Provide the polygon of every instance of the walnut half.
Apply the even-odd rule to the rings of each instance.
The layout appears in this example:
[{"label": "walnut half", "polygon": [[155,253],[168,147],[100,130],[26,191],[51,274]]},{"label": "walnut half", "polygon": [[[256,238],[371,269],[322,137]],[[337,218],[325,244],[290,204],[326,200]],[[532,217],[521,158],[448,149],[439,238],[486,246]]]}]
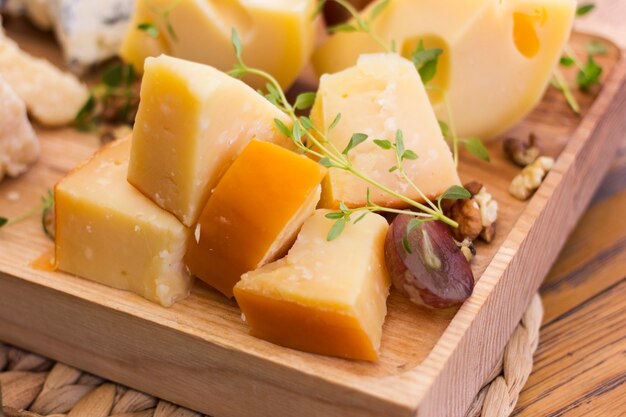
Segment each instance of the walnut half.
[{"label": "walnut half", "polygon": [[510,185],[509,190],[510,194],[522,201],[527,200],[539,187],[547,174],[554,164],[554,158],[543,156],[540,157],[534,162],[523,169],[513,180]]}]

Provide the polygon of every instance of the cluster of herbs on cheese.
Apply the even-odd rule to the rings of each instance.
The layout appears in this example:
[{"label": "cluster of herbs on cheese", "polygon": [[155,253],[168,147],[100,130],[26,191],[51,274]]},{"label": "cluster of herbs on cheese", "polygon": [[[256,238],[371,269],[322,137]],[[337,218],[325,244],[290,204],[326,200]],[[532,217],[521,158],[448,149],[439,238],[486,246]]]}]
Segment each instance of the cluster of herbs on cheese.
[{"label": "cluster of herbs on cheese", "polygon": [[349,172],[374,187],[402,201],[419,211],[393,209],[373,203],[368,193],[366,206],[352,209],[340,202],[340,211],[326,214],[328,218],[336,220],[327,237],[329,241],[337,238],[356,214],[355,222],[359,222],[368,212],[385,212],[397,214],[405,214],[415,217],[415,224],[425,221],[441,221],[453,227],[458,227],[458,223],[444,215],[440,203],[441,199],[469,198],[470,194],[463,187],[453,186],[438,199],[439,204],[433,203],[416,185],[405,172],[404,161],[417,159],[417,154],[413,151],[405,148],[402,131],[397,131],[394,140],[372,138],[375,144],[382,149],[394,151],[396,158],[396,164],[388,169],[392,172],[397,171],[426,203],[420,203],[393,190],[370,177],[354,166],[350,156],[351,151],[371,137],[363,133],[354,133],[345,148],[341,150],[327,137],[341,120],[341,114],[338,114],[325,132],[317,128],[308,116],[298,116],[297,111],[310,108],[315,100],[315,93],[308,92],[298,95],[294,103],[290,103],[280,85],[272,75],[266,72],[246,65],[242,57],[242,46],[235,29],[232,29],[232,42],[238,62],[228,74],[238,78],[247,75],[255,75],[267,80],[266,91],[258,91],[289,117],[293,123],[291,128],[278,119],[274,120],[277,129],[291,139],[300,152],[316,157],[323,166]]},{"label": "cluster of herbs on cheese", "polygon": [[[570,46],[566,46],[564,53],[560,60],[560,65],[565,68],[570,68],[576,65],[577,71],[575,81],[576,87],[583,92],[588,92],[591,87],[600,83],[603,68],[596,62],[595,57],[599,55],[606,55],[608,52],[606,45],[598,41],[590,41],[585,44],[585,49],[587,53],[587,57],[586,61],[581,61]],[[552,85],[562,92],[568,104],[576,114],[580,114],[581,109],[568,82],[560,69],[555,68],[553,75]],[[595,9],[595,3],[586,3],[578,6],[576,12],[577,17],[585,16]]]},{"label": "cluster of herbs on cheese", "polygon": [[133,86],[138,77],[132,65],[126,64],[113,64],[102,72],[100,83],[90,89],[90,94],[87,100],[75,117],[74,124],[79,130],[97,132],[103,123],[133,125],[139,101],[139,94]]},{"label": "cluster of herbs on cheese", "polygon": [[37,214],[41,214],[41,224],[44,231],[49,237],[54,238],[54,236],[50,228],[50,220],[54,205],[53,190],[49,190],[41,199],[40,203],[30,209],[26,212],[11,218],[4,217],[0,217],[0,228],[20,222]]},{"label": "cluster of herbs on cheese", "polygon": [[[455,166],[458,166],[458,156],[459,146],[463,146],[470,154],[489,163],[490,159],[489,153],[481,138],[477,137],[459,138],[454,125],[452,110],[446,92],[432,82],[436,75],[440,57],[445,51],[440,48],[425,48],[423,40],[420,40],[415,50],[411,53],[410,58],[415,66],[426,89],[439,91],[442,95],[447,115],[448,122],[439,121],[444,138],[451,144]],[[386,8],[390,4],[390,0],[383,0],[373,7],[367,18],[363,18],[359,12],[348,2],[344,0],[320,0],[313,16],[315,17],[320,13],[327,2],[332,1],[342,6],[352,16],[352,21],[329,27],[328,31],[332,33],[343,32],[360,32],[368,35],[388,53],[398,53],[396,43],[393,39],[388,43],[381,39],[372,29],[372,23]]]}]

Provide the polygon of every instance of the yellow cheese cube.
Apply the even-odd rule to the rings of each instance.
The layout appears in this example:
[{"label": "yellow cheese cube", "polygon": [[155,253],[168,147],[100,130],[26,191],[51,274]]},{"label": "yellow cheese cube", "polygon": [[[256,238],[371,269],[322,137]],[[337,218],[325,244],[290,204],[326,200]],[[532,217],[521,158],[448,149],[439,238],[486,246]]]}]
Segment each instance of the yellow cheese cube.
[{"label": "yellow cheese cube", "polygon": [[384,260],[384,242],[388,224],[382,216],[369,213],[361,222],[348,224],[342,234],[333,241],[327,241],[327,235],[334,221],[326,218],[327,210],[319,210],[304,223],[296,242],[285,258],[244,275],[233,291],[253,335],[277,344],[305,351],[347,358],[372,361],[377,359],[382,333],[382,327],[386,313],[386,304],[390,283]]},{"label": "yellow cheese cube", "polygon": [[[399,51],[408,58],[422,39],[426,48],[439,48],[443,50],[437,70],[438,75],[430,82],[440,90],[432,90],[431,97],[438,119],[449,121],[447,109],[444,104],[442,90],[447,95],[458,133],[463,137],[475,136],[488,137],[501,133],[522,119],[540,100],[571,30],[576,4],[575,0],[520,0],[512,1],[490,0],[393,0],[372,25],[373,31],[387,42],[395,41]],[[333,73],[353,65],[360,54],[383,50],[369,37],[361,33],[336,33],[314,55],[313,62],[318,73]],[[369,16],[377,2],[362,11],[363,16]]]},{"label": "yellow cheese cube", "polygon": [[326,173],[325,168],[308,158],[267,142],[251,141],[226,173],[216,188],[199,219],[195,236],[191,239],[185,260],[192,274],[214,287],[229,297],[233,296],[232,289],[243,273],[256,269],[284,255],[295,239],[302,224],[314,211],[320,197],[320,184]]},{"label": "yellow cheese cube", "polygon": [[172,213],[184,224],[189,227],[195,223],[211,192],[232,162],[250,140],[255,139],[272,142],[285,146],[292,146],[293,142],[280,133],[273,122],[277,118],[290,125],[289,118],[263,97],[244,83],[208,66],[165,56],[146,60],[146,69],[141,88],[141,99],[133,133],[133,141],[128,176],[129,181],[161,207]]},{"label": "yellow cheese cube", "polygon": [[[215,2],[203,0],[180,0],[172,7],[172,0],[138,0],[134,16],[121,49],[121,57],[139,69],[143,68],[143,60],[147,57],[166,53],[177,57],[211,65],[223,71],[230,70],[236,62],[231,39],[231,28],[237,29],[244,51],[246,64],[266,71],[273,75],[284,88],[288,88],[309,60],[313,47],[315,28],[311,18],[315,0],[292,0],[286,3],[281,0]],[[160,29],[156,39],[146,32],[136,29],[141,23],[152,23]],[[154,10],[172,8],[167,20],[172,27],[170,31],[165,22]],[[245,79],[256,87],[263,87],[266,81],[256,78]]]},{"label": "yellow cheese cube", "polygon": [[55,187],[56,245],[56,261],[59,269],[109,286],[134,292],[152,301],[167,306],[188,295],[192,282],[183,262],[189,232],[174,216],[159,208],[127,182],[126,175],[130,150],[130,138],[114,142],[100,151],[60,181]]},{"label": "yellow cheese cube", "polygon": [[[321,78],[316,100],[311,112],[311,119],[318,129],[326,131],[338,113],[342,115],[341,120],[329,134],[329,139],[340,149],[344,149],[353,133],[365,133],[372,139],[387,139],[394,141],[397,129],[402,131],[406,149],[416,151],[418,160],[404,160],[404,167],[411,180],[431,199],[451,187],[460,183],[450,150],[444,140],[440,129],[419,76],[412,63],[396,54],[368,54],[360,57],[356,66],[332,75],[325,75]],[[352,207],[365,206],[369,187],[372,201],[383,206],[404,206],[404,202],[370,185],[347,171],[331,168],[324,183],[321,207],[336,208],[341,201]],[[380,149],[371,139],[352,150],[349,154],[355,167],[388,188],[416,200],[421,200],[420,194],[404,180],[398,171],[388,172],[396,163],[395,151]]]}]

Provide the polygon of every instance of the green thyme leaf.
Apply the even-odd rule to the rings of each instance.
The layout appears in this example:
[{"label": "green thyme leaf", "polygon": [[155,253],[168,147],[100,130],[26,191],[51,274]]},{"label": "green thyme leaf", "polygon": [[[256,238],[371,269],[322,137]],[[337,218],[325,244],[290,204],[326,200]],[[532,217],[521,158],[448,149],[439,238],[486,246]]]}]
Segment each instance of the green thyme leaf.
[{"label": "green thyme leaf", "polygon": [[4,217],[0,217],[0,228],[4,226],[8,223],[8,219]]},{"label": "green thyme leaf", "polygon": [[121,84],[123,76],[123,69],[121,65],[114,65],[103,71],[101,79],[102,79],[102,83],[108,87],[117,87]]},{"label": "green thyme leaf", "polygon": [[560,59],[560,65],[564,67],[570,67],[575,64],[575,60],[572,58],[568,56],[562,56]]},{"label": "green thyme leaf", "polygon": [[449,125],[445,122],[440,120],[438,120],[438,123],[442,133],[443,137],[445,138],[449,137],[450,131]]},{"label": "green thyme leaf", "polygon": [[299,123],[294,123],[291,136],[296,143],[298,144],[302,144],[302,139],[303,133],[302,131]]},{"label": "green thyme leaf", "polygon": [[405,150],[405,147],[403,139],[403,133],[400,129],[396,131],[395,139],[395,143],[396,153],[400,159]]},{"label": "green thyme leaf", "polygon": [[382,0],[373,8],[369,16],[370,22],[375,20],[389,5],[390,4],[390,0]]},{"label": "green thyme leaf", "polygon": [[590,54],[587,61],[581,70],[577,73],[576,82],[580,90],[586,91],[592,86],[600,83],[600,78],[603,72],[603,68],[597,64]]},{"label": "green thyme leaf", "polygon": [[343,32],[347,32],[349,33],[358,31],[357,27],[353,26],[352,24],[346,23],[341,23],[336,25],[328,27],[328,32],[332,34],[335,33]]},{"label": "green thyme leaf", "polygon": [[586,15],[590,13],[591,11],[595,9],[596,5],[595,3],[585,3],[579,5],[576,10],[576,15],[577,17],[581,17]]},{"label": "green thyme leaf", "polygon": [[364,212],[364,213],[357,218],[354,222],[354,224],[356,224],[360,222],[360,221],[364,219],[369,212],[367,211]]},{"label": "green thyme leaf", "polygon": [[606,55],[608,52],[608,47],[602,42],[595,40],[594,41],[590,41],[585,44],[585,48],[589,55]]},{"label": "green thyme leaf", "polygon": [[327,213],[325,216],[326,218],[335,220],[344,218],[344,214],[341,212],[330,212],[332,213]]},{"label": "green thyme leaf", "polygon": [[418,155],[413,151],[409,149],[404,151],[401,157],[401,160],[416,160],[418,159]]},{"label": "green thyme leaf", "polygon": [[178,42],[178,38],[176,33],[170,21],[168,20],[166,24],[166,27],[169,34],[174,42]]},{"label": "green thyme leaf", "polygon": [[331,228],[327,236],[327,241],[332,241],[339,237],[344,230],[347,223],[347,220],[343,218],[336,220],[332,227]]},{"label": "green thyme leaf", "polygon": [[292,137],[292,133],[290,129],[279,119],[274,118],[274,122],[276,126],[281,133],[287,137]]},{"label": "green thyme leaf", "polygon": [[331,168],[336,167],[336,164],[327,157],[324,157],[319,160],[319,163],[323,166],[327,168]]},{"label": "green thyme leaf", "polygon": [[340,121],[342,116],[341,117],[341,113],[338,113],[335,117],[332,122],[328,128],[328,132],[332,131],[337,125]]},{"label": "green thyme leaf", "polygon": [[301,122],[305,129],[309,130],[314,129],[314,126],[312,122],[309,117],[303,116],[300,117],[300,122]]},{"label": "green thyme leaf", "polygon": [[346,155],[353,149],[368,139],[368,135],[361,133],[356,133],[354,134],[353,134],[348,144],[344,149],[342,152],[342,154]]},{"label": "green thyme leaf", "polygon": [[79,130],[90,130],[92,126],[90,124],[90,119],[95,109],[96,103],[95,97],[91,93],[87,100],[78,112],[74,119],[74,123]]},{"label": "green thyme leaf", "polygon": [[137,29],[143,31],[151,37],[154,38],[158,38],[159,34],[160,34],[159,30],[155,24],[151,23],[142,23],[138,25],[137,24]]},{"label": "green thyme leaf", "polygon": [[374,144],[375,144],[382,149],[387,150],[391,149],[393,146],[393,145],[389,140],[383,139],[375,139],[374,141],[373,139]]},{"label": "green thyme leaf", "polygon": [[461,142],[469,153],[486,162],[490,162],[490,157],[489,152],[479,137],[470,137],[461,139]]},{"label": "green thyme leaf", "polygon": [[231,41],[234,48],[235,54],[238,60],[241,61],[242,57],[242,47],[241,42],[238,35],[237,30],[233,27],[231,31]]},{"label": "green thyme leaf", "polygon": [[340,210],[345,213],[349,212],[350,210],[344,202],[340,202],[339,205]]},{"label": "green thyme leaf", "polygon": [[439,202],[443,200],[456,200],[467,199],[471,198],[471,194],[463,186],[453,185],[435,200]]},{"label": "green thyme leaf", "polygon": [[297,96],[294,106],[296,109],[301,110],[307,109],[312,107],[315,101],[316,97],[316,92],[305,92],[307,93],[302,93]]},{"label": "green thyme leaf", "polygon": [[420,40],[416,49],[411,55],[412,60],[419,73],[423,83],[426,84],[434,78],[436,74],[439,57],[443,52],[443,50],[439,48],[432,48],[426,49],[424,46],[423,40]]}]

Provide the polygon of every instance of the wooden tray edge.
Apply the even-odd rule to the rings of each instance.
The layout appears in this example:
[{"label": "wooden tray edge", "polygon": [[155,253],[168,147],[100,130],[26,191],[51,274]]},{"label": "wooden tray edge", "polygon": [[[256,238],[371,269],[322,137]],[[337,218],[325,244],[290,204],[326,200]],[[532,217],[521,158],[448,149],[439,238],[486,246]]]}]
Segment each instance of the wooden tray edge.
[{"label": "wooden tray edge", "polygon": [[[521,216],[476,286],[472,299],[461,308],[433,350],[420,366],[411,372],[414,386],[419,388],[415,395],[416,400],[415,415],[421,417],[462,416],[488,376],[489,370],[494,367],[531,297],[538,289],[573,229],[586,208],[610,166],[603,158],[616,150],[621,138],[616,127],[626,128],[626,51],[620,50],[621,56],[589,111],[556,162],[554,167]],[[514,309],[496,304],[514,296],[522,297],[524,301]],[[478,329],[497,328],[497,339],[484,341]],[[526,280],[523,293],[513,294],[508,283],[520,279]],[[491,362],[489,366],[472,368],[466,358],[478,357]],[[498,311],[507,311],[506,317],[496,320],[493,315]],[[561,229],[565,232],[544,234],[544,230]],[[537,259],[538,263],[528,266],[526,259]],[[578,190],[579,194],[568,192],[568,188]],[[568,208],[568,213],[563,213],[562,207]],[[464,387],[455,381],[465,381]],[[610,106],[613,112],[605,112]]]}]

